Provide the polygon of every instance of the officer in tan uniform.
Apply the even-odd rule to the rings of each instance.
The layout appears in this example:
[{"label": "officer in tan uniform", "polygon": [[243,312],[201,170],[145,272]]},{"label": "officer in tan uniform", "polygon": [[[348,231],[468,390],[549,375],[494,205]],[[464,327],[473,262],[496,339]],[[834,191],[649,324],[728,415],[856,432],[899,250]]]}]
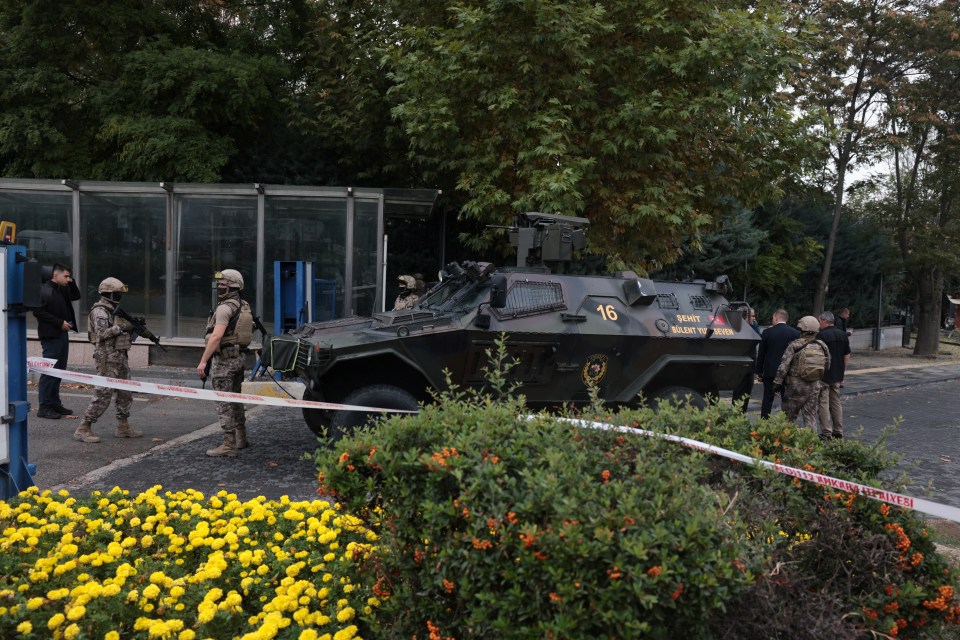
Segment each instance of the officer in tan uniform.
[{"label": "officer in tan uniform", "polygon": [[[218,391],[240,393],[244,372],[244,360],[238,340],[236,327],[242,304],[240,297],[244,284],[242,276],[237,270],[227,269],[215,274],[218,292],[218,303],[208,320],[204,351],[197,368],[198,377],[206,379],[207,362],[211,362],[209,373],[213,388]],[[219,447],[206,451],[207,456],[222,456],[235,457],[240,450],[248,446],[245,427],[245,406],[238,402],[216,402],[217,411],[223,433],[223,442]]]},{"label": "officer in tan uniform", "polygon": [[416,281],[411,275],[402,275],[398,277],[399,294],[395,301],[393,310],[403,310],[413,308],[417,300],[416,287]]},{"label": "officer in tan uniform", "polygon": [[[821,384],[820,380],[807,381],[798,376],[795,360],[800,361],[795,355],[809,343],[815,340],[820,327],[819,321],[814,316],[804,316],[798,322],[797,327],[801,333],[800,337],[789,343],[781,360],[774,382],[774,389],[786,394],[783,403],[783,409],[788,418],[817,432],[819,423],[819,399]],[[823,344],[823,349],[826,362],[826,369],[830,368],[830,353]]]},{"label": "officer in tan uniform", "polygon": [[[127,292],[128,287],[117,278],[109,277],[101,282],[98,289],[101,297],[91,308],[88,319],[88,337],[95,346],[94,355],[98,375],[120,379],[129,379],[128,350],[137,337],[130,323],[121,318],[117,318],[112,314],[118,306],[123,293]],[[92,433],[92,426],[108,408],[112,397],[116,396],[115,404],[117,427],[114,435],[118,438],[131,438],[142,437],[142,433],[131,428],[128,421],[133,398],[131,391],[97,387],[94,398],[84,413],[81,423],[74,434],[74,439],[87,443],[100,443],[100,438]]]}]

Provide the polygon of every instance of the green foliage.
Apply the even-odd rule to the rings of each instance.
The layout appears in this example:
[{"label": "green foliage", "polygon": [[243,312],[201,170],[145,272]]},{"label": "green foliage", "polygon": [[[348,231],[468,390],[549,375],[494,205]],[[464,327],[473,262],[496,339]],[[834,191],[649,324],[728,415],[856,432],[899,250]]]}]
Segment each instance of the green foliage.
[{"label": "green foliage", "polygon": [[[759,468],[703,454],[670,442],[616,431],[588,429],[544,415],[526,417],[522,400],[498,400],[452,390],[411,418],[393,418],[315,455],[324,489],[336,493],[348,509],[378,522],[382,531],[380,552],[364,569],[364,579],[384,601],[372,625],[378,638],[440,637],[491,638],[569,637],[750,638],[860,638],[873,631],[914,639],[957,622],[956,576],[937,553],[914,513]],[[601,418],[604,422],[685,436],[791,466],[876,486],[890,462],[883,450],[845,441],[822,446],[812,432],[788,423],[782,416],[755,424],[727,404],[699,410],[662,404],[658,411],[632,410]]]},{"label": "green foliage", "polygon": [[[796,43],[779,26],[781,18],[775,2],[743,7],[733,4],[687,4],[680,11],[657,2],[610,2],[602,5],[568,2],[486,2],[449,6],[434,2],[404,16],[399,44],[389,60],[397,116],[411,142],[415,161],[431,172],[454,175],[463,203],[460,216],[488,223],[509,224],[515,212],[533,210],[587,216],[601,232],[590,236],[591,249],[613,264],[625,264],[642,271],[648,264],[673,262],[685,237],[706,227],[734,201],[752,205],[777,192],[778,178],[789,171],[795,147],[799,144],[786,97],[777,93],[781,81],[793,63]],[[488,246],[494,236],[475,238],[474,246]],[[778,145],[780,154],[756,153]]]},{"label": "green foliage", "polygon": [[517,421],[522,405],[516,402],[467,402],[446,396],[441,404],[431,405],[412,421],[390,420],[374,432],[363,434],[337,451],[317,454],[326,487],[337,491],[346,506],[379,515],[384,532],[383,551],[368,577],[386,597],[376,621],[377,638],[398,638],[429,634],[431,624],[443,634],[501,638],[622,636],[672,638],[685,633],[704,638],[707,616],[747,584],[756,565],[747,547],[741,524],[722,511],[725,500],[707,487],[688,481],[705,473],[704,459],[687,455],[671,445],[604,432],[582,432],[547,418]]}]

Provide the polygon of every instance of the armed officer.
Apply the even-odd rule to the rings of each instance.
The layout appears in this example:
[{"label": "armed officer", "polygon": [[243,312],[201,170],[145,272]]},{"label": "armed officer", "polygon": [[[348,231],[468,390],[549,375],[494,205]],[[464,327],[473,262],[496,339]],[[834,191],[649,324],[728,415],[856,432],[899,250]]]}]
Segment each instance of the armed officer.
[{"label": "armed officer", "polygon": [[[95,346],[93,355],[99,375],[119,379],[129,379],[128,351],[137,336],[131,323],[114,315],[123,294],[129,290],[118,278],[108,277],[100,283],[98,290],[101,297],[91,308],[88,318],[88,338]],[[100,443],[100,438],[92,433],[92,426],[107,409],[114,394],[116,395],[115,405],[117,426],[114,436],[118,438],[131,438],[142,437],[142,433],[131,428],[128,421],[133,398],[131,391],[98,387],[94,397],[84,414],[81,423],[73,435],[75,439],[85,443]]]},{"label": "armed officer", "polygon": [[[197,368],[198,376],[203,380],[207,379],[207,365],[213,388],[218,391],[240,393],[244,372],[244,361],[239,342],[237,325],[244,303],[239,297],[244,285],[243,277],[237,270],[227,269],[215,274],[218,296],[217,306],[208,318],[205,340],[205,348]],[[245,425],[245,410],[243,404],[238,402],[216,402],[217,411],[223,433],[223,444],[205,452],[209,456],[237,456],[240,449],[248,447]]]},{"label": "armed officer", "polygon": [[416,281],[411,275],[401,275],[398,279],[398,283],[399,293],[394,304],[393,310],[402,310],[414,308],[417,300],[416,287]]}]

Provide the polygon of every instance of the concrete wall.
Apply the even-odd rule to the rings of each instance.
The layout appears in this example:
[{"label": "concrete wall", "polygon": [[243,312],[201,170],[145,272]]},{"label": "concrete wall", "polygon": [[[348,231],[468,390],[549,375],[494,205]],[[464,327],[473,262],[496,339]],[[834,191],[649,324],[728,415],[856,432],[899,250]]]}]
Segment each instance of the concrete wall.
[{"label": "concrete wall", "polygon": [[[850,346],[852,351],[863,351],[873,349],[873,337],[875,329],[869,328],[862,328],[858,329],[854,329],[850,339]],[[902,336],[904,327],[901,325],[894,325],[892,326],[882,327],[880,349],[884,349],[898,347],[902,347]]]}]

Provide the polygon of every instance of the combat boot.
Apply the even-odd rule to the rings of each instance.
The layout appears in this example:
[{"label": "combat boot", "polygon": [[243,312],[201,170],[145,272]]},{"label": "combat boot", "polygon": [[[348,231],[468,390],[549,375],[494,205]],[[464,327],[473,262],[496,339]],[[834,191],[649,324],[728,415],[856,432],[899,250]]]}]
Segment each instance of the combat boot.
[{"label": "combat boot", "polygon": [[73,434],[74,439],[86,443],[96,443],[100,442],[100,438],[92,433],[92,423],[84,421],[79,426]]},{"label": "combat boot", "polygon": [[249,444],[247,440],[245,427],[238,427],[235,431],[235,445],[238,450],[248,448]]},{"label": "combat boot", "polygon": [[237,456],[239,452],[236,445],[236,438],[234,432],[224,432],[224,438],[223,442],[219,447],[206,451],[206,456],[217,457],[223,456],[232,457]]},{"label": "combat boot", "polygon": [[117,428],[113,437],[120,438],[135,438],[142,437],[142,433],[131,428],[127,420],[118,420]]}]

